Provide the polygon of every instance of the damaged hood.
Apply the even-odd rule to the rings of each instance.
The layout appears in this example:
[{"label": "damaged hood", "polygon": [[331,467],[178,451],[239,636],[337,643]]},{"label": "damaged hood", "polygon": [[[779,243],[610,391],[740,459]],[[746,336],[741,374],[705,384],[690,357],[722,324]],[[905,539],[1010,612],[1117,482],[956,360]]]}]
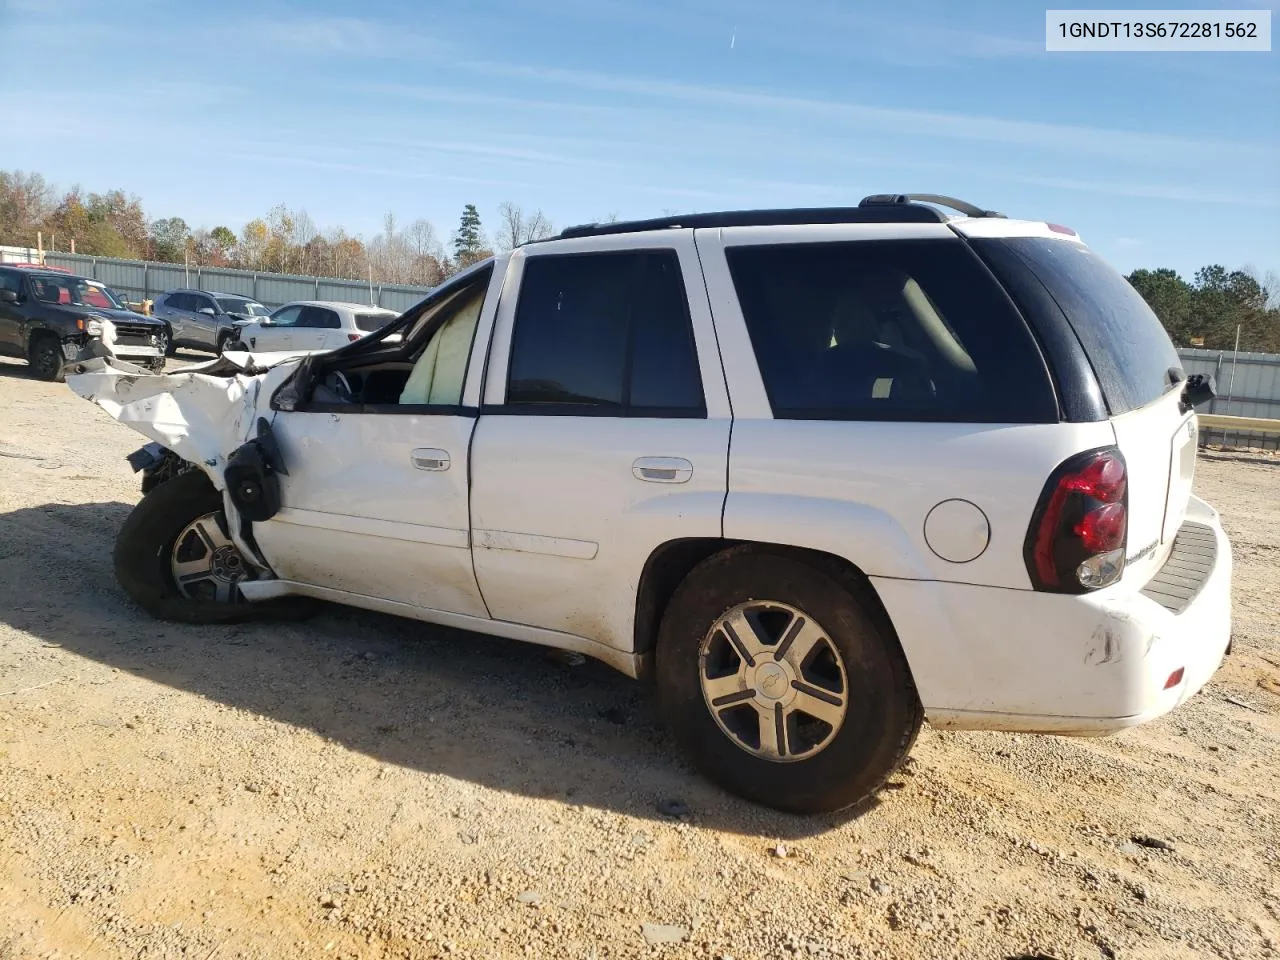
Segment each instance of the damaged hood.
[{"label": "damaged hood", "polygon": [[79,364],[67,372],[66,383],[72,391],[102,408],[108,415],[205,470],[218,489],[224,489],[223,472],[228,456],[254,434],[260,404],[266,408],[273,391],[295,372],[300,354],[229,352],[212,361],[166,374],[150,374],[142,368],[114,358],[95,358]]}]

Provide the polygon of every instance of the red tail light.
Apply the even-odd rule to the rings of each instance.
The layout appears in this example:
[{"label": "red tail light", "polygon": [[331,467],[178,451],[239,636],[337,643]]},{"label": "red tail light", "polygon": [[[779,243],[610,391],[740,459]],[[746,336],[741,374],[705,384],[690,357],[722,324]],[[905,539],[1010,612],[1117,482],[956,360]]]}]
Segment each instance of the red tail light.
[{"label": "red tail light", "polygon": [[1116,448],[1105,448],[1074,456],[1056,469],[1046,485],[1028,532],[1023,554],[1035,589],[1058,592],[1079,593],[1107,586],[1119,580],[1123,572],[1127,537],[1127,470],[1122,456]]},{"label": "red tail light", "polygon": [[354,342],[361,339],[362,334],[352,333],[348,333],[347,337],[348,337],[349,342]]}]

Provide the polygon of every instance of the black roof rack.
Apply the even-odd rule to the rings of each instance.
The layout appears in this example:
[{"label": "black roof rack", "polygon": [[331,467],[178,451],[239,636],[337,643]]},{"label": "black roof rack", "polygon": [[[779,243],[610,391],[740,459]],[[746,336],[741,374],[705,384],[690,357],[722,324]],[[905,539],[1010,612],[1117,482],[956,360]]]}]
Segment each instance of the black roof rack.
[{"label": "black roof rack", "polygon": [[685,228],[863,223],[944,223],[948,218],[934,206],[947,206],[971,217],[999,217],[1003,215],[945,196],[928,194],[881,194],[866,197],[855,207],[785,208],[699,213],[642,220],[584,224],[564,228],[555,239],[561,239]]},{"label": "black roof rack", "polygon": [[1005,218],[1004,214],[991,210],[984,209],[952,197],[934,194],[879,194],[866,197],[860,202],[859,207],[890,206],[924,204],[948,207],[969,217],[980,218]]}]

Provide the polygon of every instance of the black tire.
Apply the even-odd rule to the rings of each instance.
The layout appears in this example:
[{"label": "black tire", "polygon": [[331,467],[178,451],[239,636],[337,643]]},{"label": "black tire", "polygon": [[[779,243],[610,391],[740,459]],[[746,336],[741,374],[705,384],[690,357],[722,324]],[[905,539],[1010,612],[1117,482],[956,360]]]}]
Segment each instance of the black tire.
[{"label": "black tire", "polygon": [[219,356],[224,353],[235,344],[239,341],[233,332],[229,331],[224,331],[218,335],[216,346],[216,352]]},{"label": "black tire", "polygon": [[[787,553],[747,546],[725,551],[701,563],[680,585],[663,615],[656,652],[656,676],[663,719],[703,773],[729,791],[751,801],[783,811],[802,814],[829,812],[853,806],[872,796],[905,759],[919,731],[924,714],[903,652],[869,585],[856,576]],[[828,726],[830,740],[812,755],[780,763],[747,750],[722,730],[707,703],[700,678],[702,642],[722,615],[747,601],[772,601],[795,607],[820,626],[842,658],[845,676],[845,713],[839,727]]]},{"label": "black tire", "polygon": [[166,357],[172,357],[176,352],[176,344],[173,337],[171,329],[166,325],[158,335],[161,341],[161,345],[163,348],[162,355]]},{"label": "black tire", "polygon": [[295,618],[309,614],[315,605],[303,598],[289,598],[251,603],[191,599],[180,592],[173,577],[170,560],[178,537],[189,524],[206,514],[217,513],[225,527],[222,496],[202,472],[190,470],[156,486],[143,498],[126,519],[117,536],[114,553],[114,565],[117,581],[129,596],[148,613],[160,620],[197,624],[238,622],[253,618]]},{"label": "black tire", "polygon": [[65,382],[62,370],[65,361],[59,339],[54,335],[46,333],[38,333],[30,341],[28,353],[28,362],[33,373],[38,379],[49,382]]},{"label": "black tire", "polygon": [[163,373],[166,367],[166,359],[162,356],[154,360],[147,362],[145,365],[150,372],[158,375]]}]

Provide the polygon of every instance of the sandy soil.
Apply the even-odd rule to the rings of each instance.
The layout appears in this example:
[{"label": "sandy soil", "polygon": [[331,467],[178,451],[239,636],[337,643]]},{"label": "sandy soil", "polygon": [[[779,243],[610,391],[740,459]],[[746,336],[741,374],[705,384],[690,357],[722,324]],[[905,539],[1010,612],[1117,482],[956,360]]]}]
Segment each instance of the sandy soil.
[{"label": "sandy soil", "polygon": [[303,624],[189,628],[152,622],[121,595],[110,572],[111,541],[139,492],[123,457],[143,440],[61,387],[32,381],[20,365],[0,361],[0,959],[38,957],[603,957],[1124,958],[1275,957],[1280,944],[1280,458],[1205,455],[1197,488],[1223,511],[1237,554],[1235,652],[1208,689],[1171,717],[1103,741],[923,732],[910,763],[871,810],[814,820],[786,817],[728,798],[691,773],[658,727],[647,690],[595,664],[567,665],[532,647],[334,608]]}]

